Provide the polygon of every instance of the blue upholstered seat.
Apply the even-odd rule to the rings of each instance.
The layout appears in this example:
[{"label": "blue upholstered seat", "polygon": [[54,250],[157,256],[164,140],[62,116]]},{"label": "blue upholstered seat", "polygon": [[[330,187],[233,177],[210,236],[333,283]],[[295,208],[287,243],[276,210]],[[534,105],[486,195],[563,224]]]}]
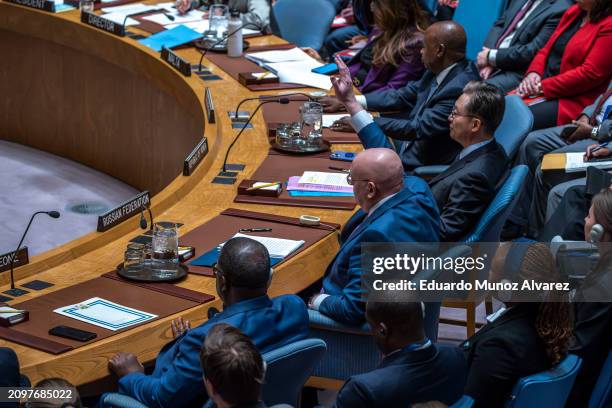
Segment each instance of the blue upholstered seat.
[{"label": "blue upholstered seat", "polygon": [[303,47],[310,47],[316,50],[320,49],[329,30],[331,24],[335,16],[335,8],[329,0],[278,0],[272,8],[271,19],[271,26],[274,33],[291,43]]},{"label": "blue upholstered seat", "polygon": [[487,35],[494,23],[499,17],[504,9],[507,0],[461,0],[456,8],[453,16],[453,20],[462,25],[467,33],[467,58],[475,60],[479,51],[481,50]]},{"label": "blue upholstered seat", "polygon": [[589,403],[589,408],[604,408],[612,406],[612,350],[611,350],[602,369],[598,380],[593,390]]},{"label": "blue upholstered seat", "polygon": [[472,408],[474,404],[474,399],[467,395],[464,395],[462,398],[449,407],[450,408]]}]

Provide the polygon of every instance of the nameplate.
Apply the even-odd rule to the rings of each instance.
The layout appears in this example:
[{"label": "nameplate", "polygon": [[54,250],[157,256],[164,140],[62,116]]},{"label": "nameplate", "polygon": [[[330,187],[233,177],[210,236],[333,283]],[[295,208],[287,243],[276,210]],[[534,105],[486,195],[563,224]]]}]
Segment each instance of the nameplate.
[{"label": "nameplate", "polygon": [[81,14],[81,22],[83,23],[99,29],[118,36],[123,37],[125,36],[125,26],[114,22],[103,17],[95,14],[83,11]]},{"label": "nameplate", "polygon": [[208,144],[205,136],[196,146],[193,150],[184,161],[183,172],[183,176],[188,176],[192,174],[195,169],[206,155],[208,152]]},{"label": "nameplate", "polygon": [[205,96],[204,98],[208,121],[210,123],[215,123],[215,109],[214,104],[212,99],[212,95],[210,90],[207,86],[205,89]]},{"label": "nameplate", "polygon": [[55,4],[53,1],[43,0],[5,0],[8,2],[12,3],[31,8],[33,8],[50,12],[55,12]]},{"label": "nameplate", "polygon": [[16,254],[14,266],[15,268],[29,263],[28,247],[23,247],[16,251],[0,255],[0,273],[5,271],[10,270],[11,263]]},{"label": "nameplate", "polygon": [[98,219],[97,232],[104,232],[117,225],[134,215],[138,213],[149,204],[150,200],[149,191],[144,191],[133,198],[123,203],[106,213],[99,216]]},{"label": "nameplate", "polygon": [[161,58],[170,65],[185,76],[191,76],[191,64],[182,58],[166,47],[162,47]]}]

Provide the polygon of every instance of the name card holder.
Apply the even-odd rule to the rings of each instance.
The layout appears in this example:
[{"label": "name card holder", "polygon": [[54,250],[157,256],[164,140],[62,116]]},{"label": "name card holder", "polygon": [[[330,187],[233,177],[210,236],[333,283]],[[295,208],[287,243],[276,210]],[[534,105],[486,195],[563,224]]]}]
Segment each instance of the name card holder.
[{"label": "name card holder", "polygon": [[191,64],[176,54],[167,47],[163,46],[161,52],[161,58],[170,65],[182,74],[187,77],[191,76]]},{"label": "name card holder", "polygon": [[184,162],[183,169],[183,176],[190,176],[199,164],[208,153],[208,144],[205,136],[196,146],[193,150],[187,157]]},{"label": "name card holder", "polygon": [[15,251],[0,255],[0,272],[3,272],[9,270],[13,257],[16,257],[14,265],[15,268],[29,263],[29,256],[27,247],[22,247],[17,251]]},{"label": "name card holder", "polygon": [[138,213],[150,203],[149,191],[143,191],[133,198],[122,203],[116,207],[98,217],[97,232],[104,232],[128,219],[132,216]]},{"label": "name card holder", "polygon": [[210,90],[207,86],[205,89],[205,103],[208,121],[210,123],[215,123],[215,110],[214,103],[212,99],[212,95]]},{"label": "name card holder", "polygon": [[118,24],[101,16],[89,12],[81,11],[81,22],[85,24],[107,32],[120,37],[125,37],[125,25]]},{"label": "name card holder", "polygon": [[54,13],[55,11],[55,4],[53,1],[43,0],[5,0],[5,1],[19,5],[27,7],[41,10]]}]

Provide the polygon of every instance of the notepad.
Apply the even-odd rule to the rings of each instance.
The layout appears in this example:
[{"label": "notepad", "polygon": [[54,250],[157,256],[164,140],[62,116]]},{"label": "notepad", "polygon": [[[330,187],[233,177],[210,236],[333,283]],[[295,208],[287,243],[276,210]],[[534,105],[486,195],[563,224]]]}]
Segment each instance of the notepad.
[{"label": "notepad", "polygon": [[265,246],[269,253],[270,257],[280,258],[284,258],[286,257],[304,245],[305,241],[301,240],[294,240],[278,238],[248,235],[240,233],[238,233],[232,237],[234,238],[239,237],[243,237],[255,240],[259,242]]},{"label": "notepad", "polygon": [[287,50],[277,50],[265,51],[254,53],[246,53],[244,57],[256,63],[277,63],[299,61],[308,61],[315,60],[298,47]]},{"label": "notepad", "polygon": [[578,152],[576,153],[566,153],[566,161],[565,170],[569,173],[574,172],[585,171],[589,167],[596,167],[602,169],[608,169],[612,168],[612,160],[608,161],[588,162],[584,162],[584,153]]},{"label": "notepad", "polygon": [[296,191],[307,192],[316,192],[339,193],[344,193],[348,195],[353,195],[353,190],[352,186],[343,186],[324,184],[304,183],[300,183],[301,176],[293,176],[289,178],[287,186],[287,191],[292,192]]},{"label": "notepad", "polygon": [[55,309],[54,312],[59,314],[65,316],[113,331],[119,330],[151,320],[159,316],[142,311],[124,306],[98,297],[94,297],[79,303]]},{"label": "notepad", "polygon": [[347,173],[318,172],[314,171],[305,171],[299,180],[299,184],[313,184],[326,185],[335,187],[350,188],[352,192],[352,186],[349,185],[347,181]]},{"label": "notepad", "polygon": [[161,33],[154,34],[147,38],[139,40],[140,43],[151,48],[156,51],[161,51],[162,47],[165,46],[171,48],[188,43],[201,37],[201,34],[183,25],[179,25],[172,29],[160,32]]}]

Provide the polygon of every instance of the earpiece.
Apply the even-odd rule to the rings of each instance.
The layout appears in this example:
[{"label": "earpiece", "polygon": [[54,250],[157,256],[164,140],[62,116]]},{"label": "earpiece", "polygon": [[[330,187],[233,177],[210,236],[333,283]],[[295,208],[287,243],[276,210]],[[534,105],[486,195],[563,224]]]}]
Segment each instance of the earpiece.
[{"label": "earpiece", "polygon": [[605,230],[601,224],[596,224],[594,225],[593,225],[589,233],[589,242],[592,244],[596,244],[600,242],[603,237],[605,233]]}]

